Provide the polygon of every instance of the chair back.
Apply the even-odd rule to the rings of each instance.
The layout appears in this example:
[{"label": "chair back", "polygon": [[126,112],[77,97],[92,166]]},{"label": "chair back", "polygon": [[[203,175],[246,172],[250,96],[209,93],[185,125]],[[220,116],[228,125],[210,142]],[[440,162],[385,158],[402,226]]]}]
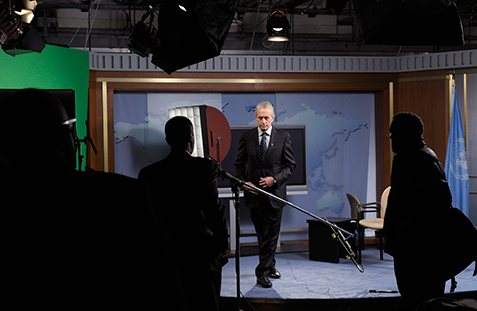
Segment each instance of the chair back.
[{"label": "chair back", "polygon": [[356,219],[358,219],[358,205],[361,204],[358,198],[352,194],[346,193],[350,206],[351,212],[351,218]]},{"label": "chair back", "polygon": [[388,198],[391,187],[389,185],[383,192],[381,196],[380,207],[381,205],[380,218],[384,219],[385,214],[388,201]]}]

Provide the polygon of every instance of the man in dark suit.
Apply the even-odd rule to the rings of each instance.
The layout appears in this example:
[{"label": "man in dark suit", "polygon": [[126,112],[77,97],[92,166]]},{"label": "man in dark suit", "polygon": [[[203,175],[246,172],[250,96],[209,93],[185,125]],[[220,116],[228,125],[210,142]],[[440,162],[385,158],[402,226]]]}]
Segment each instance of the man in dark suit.
[{"label": "man in dark suit", "polygon": [[[238,154],[234,163],[235,167],[236,177],[286,200],[286,183],[296,166],[290,134],[272,126],[275,116],[273,106],[270,102],[264,101],[256,105],[255,117],[258,127],[244,132],[240,138]],[[275,267],[275,256],[280,230],[282,211],[285,204],[262,194],[258,195],[245,185],[245,191],[244,195],[245,203],[250,209],[252,221],[256,230],[259,247],[259,263],[255,270],[258,284],[267,288],[273,286],[269,278],[280,278],[281,274]]]},{"label": "man in dark suit", "polygon": [[142,169],[137,177],[148,182],[159,204],[159,211],[165,220],[166,228],[172,242],[176,261],[180,269],[180,276],[189,305],[199,306],[205,310],[218,310],[218,300],[220,296],[222,266],[226,263],[223,254],[228,248],[228,232],[225,217],[224,209],[218,197],[217,181],[218,165],[212,160],[192,156],[194,141],[193,126],[189,119],[180,115],[169,120],[165,127],[166,141],[171,147],[171,151],[167,157]]}]

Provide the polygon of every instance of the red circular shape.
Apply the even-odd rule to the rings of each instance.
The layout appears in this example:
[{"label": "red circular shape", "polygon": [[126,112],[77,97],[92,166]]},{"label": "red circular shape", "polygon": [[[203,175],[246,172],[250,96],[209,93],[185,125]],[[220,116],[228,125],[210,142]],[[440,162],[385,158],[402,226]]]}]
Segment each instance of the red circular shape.
[{"label": "red circular shape", "polygon": [[226,118],[221,111],[211,106],[207,106],[206,111],[207,129],[209,153],[209,157],[220,163],[224,159],[228,153],[230,148],[231,140],[231,132],[229,124]]}]

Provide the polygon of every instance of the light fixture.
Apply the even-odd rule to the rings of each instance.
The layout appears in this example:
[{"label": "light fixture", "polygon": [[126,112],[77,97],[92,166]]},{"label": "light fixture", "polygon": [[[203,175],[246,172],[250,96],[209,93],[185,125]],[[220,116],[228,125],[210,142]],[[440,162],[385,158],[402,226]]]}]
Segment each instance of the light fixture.
[{"label": "light fixture", "polygon": [[[166,73],[170,74],[182,68],[196,64],[220,55],[222,48],[236,12],[239,0],[223,0],[219,1],[201,0],[174,0],[161,3],[158,16],[158,35],[160,42],[156,49],[151,50],[152,55],[151,63],[162,69]],[[184,8],[180,8],[179,4]]]},{"label": "light fixture", "polygon": [[9,8],[2,3],[0,3],[0,43],[3,47],[3,45],[12,41],[22,33],[22,29],[21,20],[16,16],[10,14]]},{"label": "light fixture", "polygon": [[22,33],[14,40],[9,42],[2,45],[2,49],[9,55],[14,56],[34,52],[41,53],[45,46],[44,40],[42,35],[34,28],[27,24],[23,24],[22,29]]},{"label": "light fixture", "polygon": [[15,0],[14,3],[14,10],[17,15],[21,17],[22,22],[25,23],[30,24],[34,16],[34,11],[37,5],[37,1],[35,0],[29,1],[31,0]]},{"label": "light fixture", "polygon": [[266,27],[268,36],[267,40],[275,42],[282,42],[289,41],[288,34],[290,26],[286,15],[283,11],[279,10],[274,10],[268,19]]},{"label": "light fixture", "polygon": [[[129,40],[128,47],[132,52],[137,54],[142,57],[149,56],[152,50],[159,45],[159,39],[156,28],[153,26],[154,16],[154,11],[152,10],[152,6],[149,5],[146,13],[142,16],[141,20],[134,26],[129,36]],[[150,17],[148,24],[144,21],[149,17]]]},{"label": "light fixture", "polygon": [[[0,2],[0,43],[4,52],[12,56],[33,52],[41,53],[45,46],[43,38],[41,34],[27,22],[23,22],[20,16],[14,11],[16,7],[35,9],[36,5],[36,1],[27,1],[26,5],[21,2],[16,2],[14,7],[8,7],[4,4]],[[26,14],[26,16],[32,17],[32,14]]]}]

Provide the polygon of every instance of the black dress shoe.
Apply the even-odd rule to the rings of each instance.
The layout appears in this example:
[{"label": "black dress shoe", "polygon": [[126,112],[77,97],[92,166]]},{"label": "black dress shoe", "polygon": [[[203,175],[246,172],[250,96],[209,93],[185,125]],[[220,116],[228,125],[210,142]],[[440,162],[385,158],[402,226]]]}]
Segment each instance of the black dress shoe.
[{"label": "black dress shoe", "polygon": [[260,276],[262,277],[257,277],[257,284],[258,284],[265,288],[269,288],[272,287],[272,283],[268,278],[267,276]]},{"label": "black dress shoe", "polygon": [[271,271],[271,273],[269,275],[270,279],[271,278],[277,279],[281,277],[281,275],[279,271],[275,268],[274,267]]}]

